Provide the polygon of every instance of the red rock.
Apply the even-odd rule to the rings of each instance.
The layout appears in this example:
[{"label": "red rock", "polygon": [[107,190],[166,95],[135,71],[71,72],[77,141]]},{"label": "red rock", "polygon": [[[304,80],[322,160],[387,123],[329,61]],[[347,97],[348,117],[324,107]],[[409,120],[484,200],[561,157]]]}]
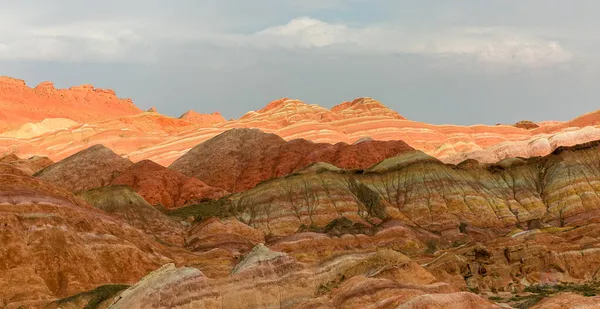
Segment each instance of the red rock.
[{"label": "red rock", "polygon": [[117,184],[128,185],[143,197],[146,201],[152,205],[161,205],[167,208],[174,208],[206,199],[216,199],[228,194],[224,190],[209,186],[197,178],[188,177],[176,171],[167,168],[148,160],[144,160],[133,165],[121,172],[117,177],[112,180],[112,184]]},{"label": "red rock", "polygon": [[213,138],[195,147],[172,164],[170,168],[192,177],[196,177],[208,184],[232,192],[242,191],[253,187],[261,181],[289,174],[312,163],[321,162],[327,162],[341,168],[366,168],[386,158],[412,150],[412,148],[400,141],[381,142],[377,141],[369,141],[351,145],[340,143],[333,145],[321,143],[316,143],[299,139],[287,142],[275,134],[268,134],[256,129],[232,129]]}]

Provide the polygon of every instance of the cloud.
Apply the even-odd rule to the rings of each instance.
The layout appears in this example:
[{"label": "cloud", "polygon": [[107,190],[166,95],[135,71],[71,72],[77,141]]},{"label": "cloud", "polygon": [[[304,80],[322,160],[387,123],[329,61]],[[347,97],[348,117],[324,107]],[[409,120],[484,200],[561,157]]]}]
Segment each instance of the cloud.
[{"label": "cloud", "polygon": [[313,49],[326,48],[336,52],[418,54],[436,56],[472,56],[481,62],[532,67],[544,67],[569,62],[574,56],[556,40],[548,40],[532,35],[525,35],[514,29],[496,27],[433,29],[428,31],[407,29],[393,25],[382,25],[360,28],[352,28],[342,23],[329,23],[307,17],[295,18],[287,24],[268,28],[244,38],[234,38],[238,42],[244,40],[250,45],[263,48]]},{"label": "cloud", "polygon": [[148,49],[145,40],[149,37],[143,37],[131,24],[120,22],[95,22],[91,21],[39,27],[14,27],[9,31],[0,31],[1,36],[0,43],[0,60],[69,61],[112,61],[116,62],[123,61],[147,61],[153,58],[152,49]]},{"label": "cloud", "polygon": [[[329,22],[309,17],[297,17],[282,25],[268,26],[249,35],[221,27],[227,17],[217,16],[211,19],[204,15],[201,22],[186,19],[178,20],[172,16],[162,19],[155,13],[134,18],[100,16],[61,21],[57,20],[35,23],[32,18],[19,18],[0,12],[0,60],[18,60],[87,62],[149,62],[163,60],[186,46],[209,45],[222,48],[235,48],[251,54],[255,49],[264,52],[276,52],[281,49],[303,52],[323,52],[335,56],[341,54],[389,55],[398,54],[414,54],[435,57],[470,57],[488,65],[525,67],[531,68],[552,66],[570,62],[574,56],[560,41],[531,33],[527,33],[524,29],[505,27],[434,27],[410,26],[392,22],[370,25],[352,25],[341,22]],[[336,0],[326,5],[318,1],[299,2],[293,1],[297,7],[320,9],[324,7],[347,7],[353,4],[367,2],[363,0]],[[260,2],[268,4],[272,0]],[[250,19],[243,22],[251,24]]]}]

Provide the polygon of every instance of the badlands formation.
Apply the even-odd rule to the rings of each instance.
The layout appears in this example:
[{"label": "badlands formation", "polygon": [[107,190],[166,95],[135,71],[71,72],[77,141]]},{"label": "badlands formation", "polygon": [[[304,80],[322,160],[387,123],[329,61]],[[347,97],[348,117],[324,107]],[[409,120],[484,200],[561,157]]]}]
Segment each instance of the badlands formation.
[{"label": "badlands formation", "polygon": [[46,82],[32,89],[12,77],[0,79],[0,308],[358,308],[600,308],[600,110],[565,122],[519,122],[513,125],[479,126],[430,125],[409,120],[371,98],[360,98],[329,109],[283,98],[236,120],[226,120],[218,113],[204,115],[189,111],[177,119],[159,114],[154,108],[144,113],[128,100],[118,99],[113,92],[84,86],[61,90]]}]

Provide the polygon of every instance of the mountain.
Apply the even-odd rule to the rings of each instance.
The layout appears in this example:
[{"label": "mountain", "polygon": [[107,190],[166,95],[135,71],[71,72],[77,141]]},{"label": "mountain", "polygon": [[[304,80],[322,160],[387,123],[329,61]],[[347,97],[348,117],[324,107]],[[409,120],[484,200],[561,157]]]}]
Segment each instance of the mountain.
[{"label": "mountain", "polygon": [[84,85],[72,87],[68,89],[56,89],[51,82],[44,82],[33,88],[28,87],[23,80],[5,77],[0,77],[0,132],[10,129],[17,128],[25,123],[38,122],[48,118],[65,118],[79,122],[92,122],[110,119],[126,115],[132,115],[142,112],[130,99],[119,99],[113,90],[95,88],[91,85]]},{"label": "mountain", "polygon": [[65,189],[75,192],[92,189],[110,184],[116,176],[133,164],[132,162],[119,156],[103,145],[95,145],[91,147],[53,164],[37,172],[34,176],[38,178],[52,183]]},{"label": "mountain", "polygon": [[301,139],[292,140],[287,142],[277,135],[265,133],[257,129],[232,129],[196,146],[168,167],[171,169],[201,180],[212,186],[232,192],[242,191],[253,187],[261,181],[283,176],[314,163],[321,162],[329,163],[341,168],[366,168],[382,160],[413,149],[401,141],[365,141],[351,145],[340,143],[334,145],[322,143],[315,143]]},{"label": "mountain", "polygon": [[[189,113],[185,120],[162,115],[154,110],[86,120],[52,117],[21,124],[0,134],[0,305],[7,308],[288,308],[571,308],[596,305],[600,291],[600,129],[596,111],[568,121],[520,122],[513,125],[477,126],[432,125],[409,120],[372,98],[360,98],[329,108],[284,98],[234,120],[213,122]],[[0,109],[20,117],[15,108],[21,86],[12,88],[11,109]],[[53,112],[52,96],[47,111],[41,104],[33,116]],[[77,97],[73,102],[86,105],[87,97]]]},{"label": "mountain", "polygon": [[283,98],[267,104],[264,108],[249,112],[240,118],[226,121],[218,112],[211,114],[200,114],[190,110],[178,119],[159,114],[154,110],[143,112],[128,100],[117,99],[111,91],[98,89],[85,85],[64,90],[55,88],[47,81],[34,88],[29,88],[20,80],[5,77],[0,80],[0,126],[6,128],[0,137],[0,151],[26,157],[40,155],[58,161],[94,144],[103,144],[134,162],[148,159],[165,166],[169,165],[198,144],[233,128],[257,128],[267,133],[273,133],[288,141],[300,138],[317,143],[342,143],[352,144],[359,140],[370,139],[377,141],[402,140],[412,147],[446,162],[455,164],[467,159],[474,159],[488,163],[518,156],[525,157],[544,156],[561,146],[570,146],[595,140],[600,136],[597,111],[563,122],[549,121],[536,123],[525,121],[512,125],[476,125],[472,126],[434,125],[409,120],[372,98],[359,98],[339,104],[330,109],[293,99]]},{"label": "mountain", "polygon": [[192,123],[207,124],[214,124],[221,123],[226,121],[219,112],[217,112],[210,114],[201,114],[196,112],[192,110],[187,111],[178,118]]}]

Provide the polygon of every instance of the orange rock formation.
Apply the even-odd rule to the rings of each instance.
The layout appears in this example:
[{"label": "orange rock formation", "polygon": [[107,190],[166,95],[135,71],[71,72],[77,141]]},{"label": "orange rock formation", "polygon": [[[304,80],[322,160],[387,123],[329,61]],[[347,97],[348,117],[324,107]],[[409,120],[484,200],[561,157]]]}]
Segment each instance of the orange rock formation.
[{"label": "orange rock formation", "polygon": [[83,123],[115,118],[120,116],[136,114],[142,112],[130,99],[121,99],[116,96],[115,92],[111,90],[95,88],[91,85],[84,85],[72,87],[68,89],[56,89],[51,82],[44,82],[33,88],[28,87],[24,81],[8,77],[0,77],[0,132],[8,129],[17,128],[24,123],[37,122],[49,118],[66,118]]}]

